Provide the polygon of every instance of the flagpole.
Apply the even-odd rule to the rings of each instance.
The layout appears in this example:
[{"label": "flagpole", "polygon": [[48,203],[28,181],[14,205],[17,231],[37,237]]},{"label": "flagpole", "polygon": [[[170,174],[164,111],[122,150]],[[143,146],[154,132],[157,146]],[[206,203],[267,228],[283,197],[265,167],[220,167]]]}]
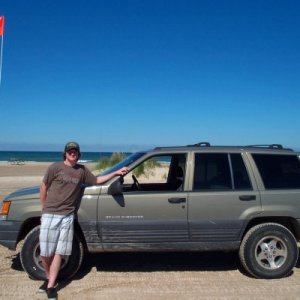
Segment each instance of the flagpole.
[{"label": "flagpole", "polygon": [[3,49],[3,35],[2,33],[1,40],[1,47],[0,62],[0,85],[1,87],[2,73],[2,63]]},{"label": "flagpole", "polygon": [[3,55],[3,46],[4,36],[3,38],[4,34],[4,20],[5,22],[4,16],[1,16],[0,19],[0,29],[1,41],[0,58],[0,85],[1,87],[2,79],[2,71]]}]

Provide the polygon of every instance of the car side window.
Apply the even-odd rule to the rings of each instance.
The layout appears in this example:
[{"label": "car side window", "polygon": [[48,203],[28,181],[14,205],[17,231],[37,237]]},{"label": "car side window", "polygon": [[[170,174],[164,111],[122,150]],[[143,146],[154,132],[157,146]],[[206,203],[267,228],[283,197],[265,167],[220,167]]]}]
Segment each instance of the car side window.
[{"label": "car side window", "polygon": [[300,162],[297,156],[293,155],[279,155],[257,154],[252,154],[253,158],[256,164],[263,181],[264,185],[266,189],[300,189]]},{"label": "car side window", "polygon": [[123,190],[126,192],[139,191],[144,191],[148,192],[157,191],[182,191],[184,187],[184,183],[186,168],[186,153],[170,154],[155,156],[149,158],[134,168],[132,172],[128,173],[124,178]]},{"label": "car side window", "polygon": [[252,189],[252,187],[248,173],[242,157],[241,154],[235,153],[237,154],[230,154],[231,161],[233,174],[234,182],[234,189],[241,190],[247,190]]},{"label": "car side window", "polygon": [[195,164],[194,175],[193,190],[235,190],[252,189],[250,181],[245,165],[241,156],[241,154],[215,153],[195,153]]},{"label": "car side window", "polygon": [[225,190],[232,189],[232,186],[230,170],[228,155],[221,153],[197,153],[195,156],[195,160],[194,181],[193,190]]}]

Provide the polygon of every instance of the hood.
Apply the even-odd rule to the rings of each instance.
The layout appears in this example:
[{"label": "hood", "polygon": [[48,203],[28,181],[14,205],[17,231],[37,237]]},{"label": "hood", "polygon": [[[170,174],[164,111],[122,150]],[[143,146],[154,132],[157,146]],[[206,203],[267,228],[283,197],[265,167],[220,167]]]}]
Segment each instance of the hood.
[{"label": "hood", "polygon": [[[3,200],[6,200],[11,199],[9,200],[16,198],[21,199],[19,198],[25,199],[29,198],[32,199],[32,195],[35,194],[39,194],[40,190],[40,188],[39,186],[35,186],[33,187],[29,187],[21,189],[18,190],[6,196]],[[37,195],[33,198],[39,198],[39,195]]]}]

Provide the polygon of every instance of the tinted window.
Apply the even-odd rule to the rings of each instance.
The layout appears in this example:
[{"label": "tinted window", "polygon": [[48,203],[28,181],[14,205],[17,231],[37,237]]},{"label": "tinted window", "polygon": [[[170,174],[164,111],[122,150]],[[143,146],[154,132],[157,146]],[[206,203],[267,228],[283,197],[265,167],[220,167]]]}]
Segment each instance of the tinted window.
[{"label": "tinted window", "polygon": [[300,188],[300,162],[296,156],[288,155],[274,155],[254,154],[253,157],[255,162],[257,166],[263,181],[266,189],[283,189]]},{"label": "tinted window", "polygon": [[231,176],[228,157],[228,154],[196,154],[195,160],[194,183],[193,190],[223,190],[232,189]]},{"label": "tinted window", "polygon": [[252,189],[252,188],[248,174],[244,163],[241,154],[230,154],[232,166],[234,181],[234,188],[237,189],[243,190],[244,189]]},{"label": "tinted window", "polygon": [[[196,154],[195,157],[194,183],[193,188],[195,190],[221,190],[244,189],[252,189],[248,174],[242,158],[240,154],[227,154],[223,153],[211,154],[205,153],[207,154]],[[231,162],[232,171],[231,173],[230,163]],[[232,173],[233,175],[233,181],[232,178]]]}]

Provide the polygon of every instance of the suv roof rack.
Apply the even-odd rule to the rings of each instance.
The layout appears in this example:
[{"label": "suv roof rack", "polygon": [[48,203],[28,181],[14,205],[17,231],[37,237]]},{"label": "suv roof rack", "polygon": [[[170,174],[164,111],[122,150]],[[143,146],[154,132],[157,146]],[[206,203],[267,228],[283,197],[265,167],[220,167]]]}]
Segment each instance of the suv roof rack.
[{"label": "suv roof rack", "polygon": [[280,144],[258,144],[256,145],[249,145],[246,147],[260,147],[264,148],[279,149],[284,149],[282,145]]},{"label": "suv roof rack", "polygon": [[[214,146],[217,147],[228,147],[247,148],[261,148],[272,149],[281,150],[294,151],[293,149],[289,148],[285,148],[280,144],[257,144],[253,145],[237,146]],[[208,142],[201,142],[194,144],[186,145],[186,147],[211,147],[211,144]],[[164,147],[159,146],[161,147],[156,147],[154,148],[155,150],[160,149],[164,149],[181,147],[183,146],[162,146]]]},{"label": "suv roof rack", "polygon": [[259,145],[249,145],[245,147],[255,147],[260,148],[258,147],[264,148],[275,149],[282,150],[286,150],[293,151],[293,149],[289,148],[285,148],[280,144],[261,144],[263,145],[257,144]]},{"label": "suv roof rack", "polygon": [[[209,147],[211,146],[209,142],[200,142],[198,143],[185,146],[187,147]],[[183,147],[181,146],[164,146],[162,147],[156,147],[153,149],[166,149],[170,148]]]},{"label": "suv roof rack", "polygon": [[195,144],[189,145],[186,146],[190,147],[210,147],[211,146],[209,142],[200,142]]}]

